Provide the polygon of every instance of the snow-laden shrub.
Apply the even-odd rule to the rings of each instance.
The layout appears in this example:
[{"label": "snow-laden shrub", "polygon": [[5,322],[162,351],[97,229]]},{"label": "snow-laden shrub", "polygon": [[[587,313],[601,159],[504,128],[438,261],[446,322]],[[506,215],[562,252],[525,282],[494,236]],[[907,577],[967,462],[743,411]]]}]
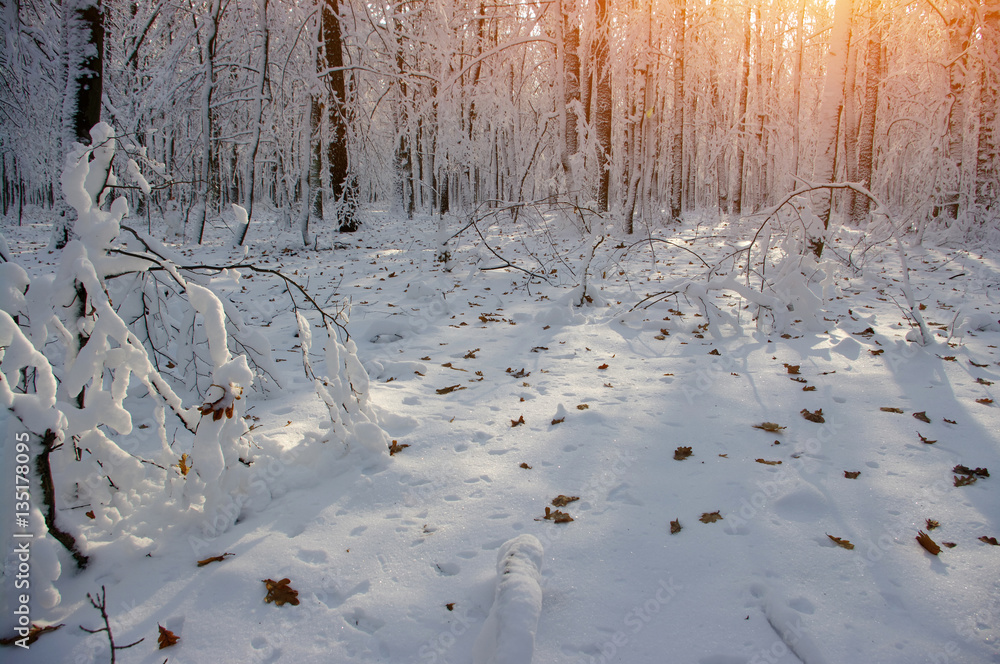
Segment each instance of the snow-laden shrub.
[{"label": "snow-laden shrub", "polygon": [[300,313],[296,313],[305,372],[313,381],[315,392],[327,407],[330,419],[330,431],[324,442],[338,441],[344,445],[344,452],[356,459],[363,468],[371,470],[381,468],[388,461],[389,437],[377,423],[377,417],[369,401],[370,384],[369,377],[358,358],[356,344],[352,339],[342,344],[333,329],[327,324],[327,341],[325,351],[326,376],[317,375],[309,358],[313,340],[309,321]]},{"label": "snow-laden shrub", "polygon": [[[0,403],[6,409],[7,441],[20,440],[25,433],[32,438],[32,484],[33,582],[45,607],[59,603],[53,584],[60,574],[56,540],[73,553],[78,565],[86,565],[87,538],[117,539],[124,534],[149,535],[163,528],[149,517],[178,516],[186,512],[211,513],[233,493],[245,489],[250,453],[242,396],[255,380],[244,355],[230,353],[225,305],[210,289],[184,279],[174,265],[148,254],[121,251],[118,237],[129,206],[121,197],[105,207],[106,185],[115,183],[111,170],[115,141],[112,129],[102,122],[92,130],[92,149],[78,144],[69,156],[62,179],[63,195],[76,212],[75,238],[64,249],[56,273],[31,281],[23,269],[8,262],[0,264]],[[139,338],[110,296],[109,281],[122,275],[146,273],[155,268],[168,272],[207,342],[210,382],[203,401],[196,393],[179,394],[157,368],[149,346],[159,337]],[[185,436],[168,436],[168,412],[172,414],[171,425]]]},{"label": "snow-laden shrub", "polygon": [[[41,437],[48,432],[56,443],[63,442],[67,420],[56,406],[57,383],[48,361],[31,343],[8,313],[0,310],[0,407],[0,430],[6,470],[16,470],[16,475],[26,479],[34,475],[35,457]],[[43,505],[38,483],[24,484],[14,478],[8,478],[8,488],[0,498],[0,504],[8,518],[0,521],[0,539],[3,543],[2,574],[6,581],[16,578],[20,556],[18,551],[26,542],[30,548],[31,576],[31,595],[45,609],[59,604],[60,594],[53,584],[62,575],[58,554],[59,544],[51,537],[17,538],[14,533],[42,534],[46,531],[45,519],[40,509]],[[21,593],[5,592],[3,596],[3,633],[14,632],[8,623],[14,615],[16,596]],[[19,525],[11,517],[23,510],[15,507],[25,496],[17,496],[21,490],[26,490],[30,507],[26,521]],[[21,393],[16,387],[29,369],[33,377],[34,393]],[[12,581],[3,583],[6,589],[15,589]]]}]

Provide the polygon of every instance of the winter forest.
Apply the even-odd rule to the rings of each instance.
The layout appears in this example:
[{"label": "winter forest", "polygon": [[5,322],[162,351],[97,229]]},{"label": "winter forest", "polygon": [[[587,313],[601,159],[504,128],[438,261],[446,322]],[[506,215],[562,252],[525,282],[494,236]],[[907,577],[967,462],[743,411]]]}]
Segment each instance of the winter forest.
[{"label": "winter forest", "polygon": [[1000,11],[999,0],[411,0],[385,4],[346,0],[0,0],[0,449],[2,453],[0,655],[9,662],[315,662],[825,664],[864,662],[1000,663],[1000,500],[988,467],[1000,467],[1000,417],[993,383],[1000,380]]}]

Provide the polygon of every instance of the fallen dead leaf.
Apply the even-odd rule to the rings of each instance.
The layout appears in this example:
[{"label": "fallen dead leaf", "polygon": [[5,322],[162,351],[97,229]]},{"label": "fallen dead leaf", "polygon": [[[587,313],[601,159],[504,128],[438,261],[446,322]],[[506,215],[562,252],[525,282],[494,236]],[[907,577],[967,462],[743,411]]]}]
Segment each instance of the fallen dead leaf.
[{"label": "fallen dead leaf", "polygon": [[516,420],[511,420],[511,428],[526,424],[524,419],[523,414]]},{"label": "fallen dead leaf", "polygon": [[915,539],[923,548],[933,555],[937,556],[941,551],[940,546],[931,539],[929,535],[921,530]]},{"label": "fallen dead leaf", "polygon": [[980,477],[991,477],[987,468],[978,468],[972,469],[960,464],[953,468],[952,472],[963,475],[972,475]]},{"label": "fallen dead leaf", "polygon": [[467,388],[459,384],[454,385],[442,388],[436,389],[436,393],[440,395],[448,394],[452,392],[466,389]]},{"label": "fallen dead leaf", "polygon": [[772,422],[764,422],[760,424],[751,425],[755,428],[770,432],[776,433],[786,428],[785,426],[782,426]]},{"label": "fallen dead leaf", "polygon": [[224,561],[227,556],[234,556],[235,554],[227,552],[218,556],[214,556],[198,561],[197,564],[198,567],[202,567],[215,562],[219,562]]},{"label": "fallen dead leaf", "polygon": [[781,465],[782,461],[778,460],[774,461],[766,460],[762,458],[755,459],[756,462],[767,465]]},{"label": "fallen dead leaf", "polygon": [[576,501],[580,499],[578,496],[567,496],[561,494],[555,498],[551,502],[551,504],[556,507],[563,507],[567,505],[572,502]]},{"label": "fallen dead leaf", "polygon": [[390,456],[392,456],[406,448],[410,447],[410,444],[399,444],[397,440],[392,440],[389,450]]},{"label": "fallen dead leaf", "polygon": [[0,639],[0,646],[12,646],[23,638],[26,638],[25,645],[29,646],[37,641],[40,636],[45,633],[55,631],[64,626],[64,624],[41,626],[32,624],[26,637],[21,637],[17,635]]},{"label": "fallen dead leaf", "polygon": [[812,413],[806,409],[802,409],[804,410],[800,411],[804,418],[811,422],[818,423],[824,423],[825,421],[823,416],[822,409],[818,409]]},{"label": "fallen dead leaf", "polygon": [[857,479],[859,476],[861,471],[844,471],[844,474],[845,478],[850,479]]},{"label": "fallen dead leaf", "polygon": [[543,520],[550,520],[556,523],[567,523],[575,520],[570,515],[559,510],[553,510],[549,507],[545,507],[545,516],[540,519],[535,519],[536,521]]},{"label": "fallen dead leaf", "polygon": [[279,581],[275,581],[271,579],[262,580],[267,589],[267,594],[264,600],[266,604],[273,602],[278,606],[282,606],[287,603],[296,606],[301,602],[297,599],[298,592],[289,586],[290,579],[285,578]]},{"label": "fallen dead leaf", "polygon": [[706,524],[716,522],[723,519],[720,512],[721,511],[717,511],[709,513],[704,513],[699,517],[699,521]]},{"label": "fallen dead leaf", "polygon": [[926,526],[929,531],[938,528],[940,525],[938,521],[927,518],[926,521]]},{"label": "fallen dead leaf", "polygon": [[180,639],[171,631],[158,624],[159,635],[157,640],[159,645],[159,650],[175,645]]},{"label": "fallen dead leaf", "polygon": [[191,468],[189,455],[187,453],[183,453],[176,464],[172,467],[177,467],[182,476],[186,476]]},{"label": "fallen dead leaf", "polygon": [[856,546],[848,540],[847,540],[827,534],[827,537],[832,541],[838,546],[845,549],[849,550],[853,550]]},{"label": "fallen dead leaf", "polygon": [[670,522],[670,534],[675,534],[679,533],[682,529],[679,519],[675,519]]},{"label": "fallen dead leaf", "polygon": [[983,542],[995,546],[1000,546],[1000,543],[996,537],[986,536],[982,536],[977,539]]},{"label": "fallen dead leaf", "polygon": [[902,414],[904,412],[902,409],[894,407],[882,407],[879,409],[883,412]]},{"label": "fallen dead leaf", "polygon": [[926,415],[926,411],[922,411],[913,413],[913,417],[917,419],[926,423],[931,423],[930,418]]},{"label": "fallen dead leaf", "polygon": [[673,458],[678,461],[683,460],[693,455],[692,448],[689,446],[680,446],[675,450]]}]

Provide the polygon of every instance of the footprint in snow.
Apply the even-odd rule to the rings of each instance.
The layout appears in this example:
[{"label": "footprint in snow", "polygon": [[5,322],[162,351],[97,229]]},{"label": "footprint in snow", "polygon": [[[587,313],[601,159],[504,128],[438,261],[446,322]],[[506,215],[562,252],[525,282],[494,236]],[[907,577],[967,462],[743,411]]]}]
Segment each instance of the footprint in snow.
[{"label": "footprint in snow", "polygon": [[256,636],[251,639],[251,646],[257,651],[253,657],[253,661],[263,664],[267,664],[278,660],[282,653],[280,648],[271,643],[271,640],[264,636]]},{"label": "footprint in snow", "polygon": [[368,614],[363,609],[357,608],[341,616],[347,623],[347,624],[359,630],[369,634],[373,634],[385,625],[384,621]]},{"label": "footprint in snow", "polygon": [[455,563],[435,563],[434,566],[438,573],[444,576],[455,576],[461,571],[461,567]]},{"label": "footprint in snow", "polygon": [[335,583],[327,588],[316,592],[317,599],[329,608],[334,609],[342,605],[348,599],[356,595],[367,593],[371,586],[370,581],[364,580],[347,590],[340,590]]},{"label": "footprint in snow", "polygon": [[317,565],[325,563],[328,559],[328,554],[322,550],[300,549],[297,554],[298,559],[306,563]]}]

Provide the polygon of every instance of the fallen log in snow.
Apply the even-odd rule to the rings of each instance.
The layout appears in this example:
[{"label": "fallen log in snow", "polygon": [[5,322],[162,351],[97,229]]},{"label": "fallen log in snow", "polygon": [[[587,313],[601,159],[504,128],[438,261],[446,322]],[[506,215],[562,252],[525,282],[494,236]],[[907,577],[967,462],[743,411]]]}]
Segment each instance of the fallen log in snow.
[{"label": "fallen log in snow", "polygon": [[531,535],[522,534],[506,542],[499,550],[497,561],[497,582],[494,601],[487,618],[474,646],[473,659],[474,664],[530,664],[532,658],[542,601],[540,582],[543,548],[538,539]]}]

